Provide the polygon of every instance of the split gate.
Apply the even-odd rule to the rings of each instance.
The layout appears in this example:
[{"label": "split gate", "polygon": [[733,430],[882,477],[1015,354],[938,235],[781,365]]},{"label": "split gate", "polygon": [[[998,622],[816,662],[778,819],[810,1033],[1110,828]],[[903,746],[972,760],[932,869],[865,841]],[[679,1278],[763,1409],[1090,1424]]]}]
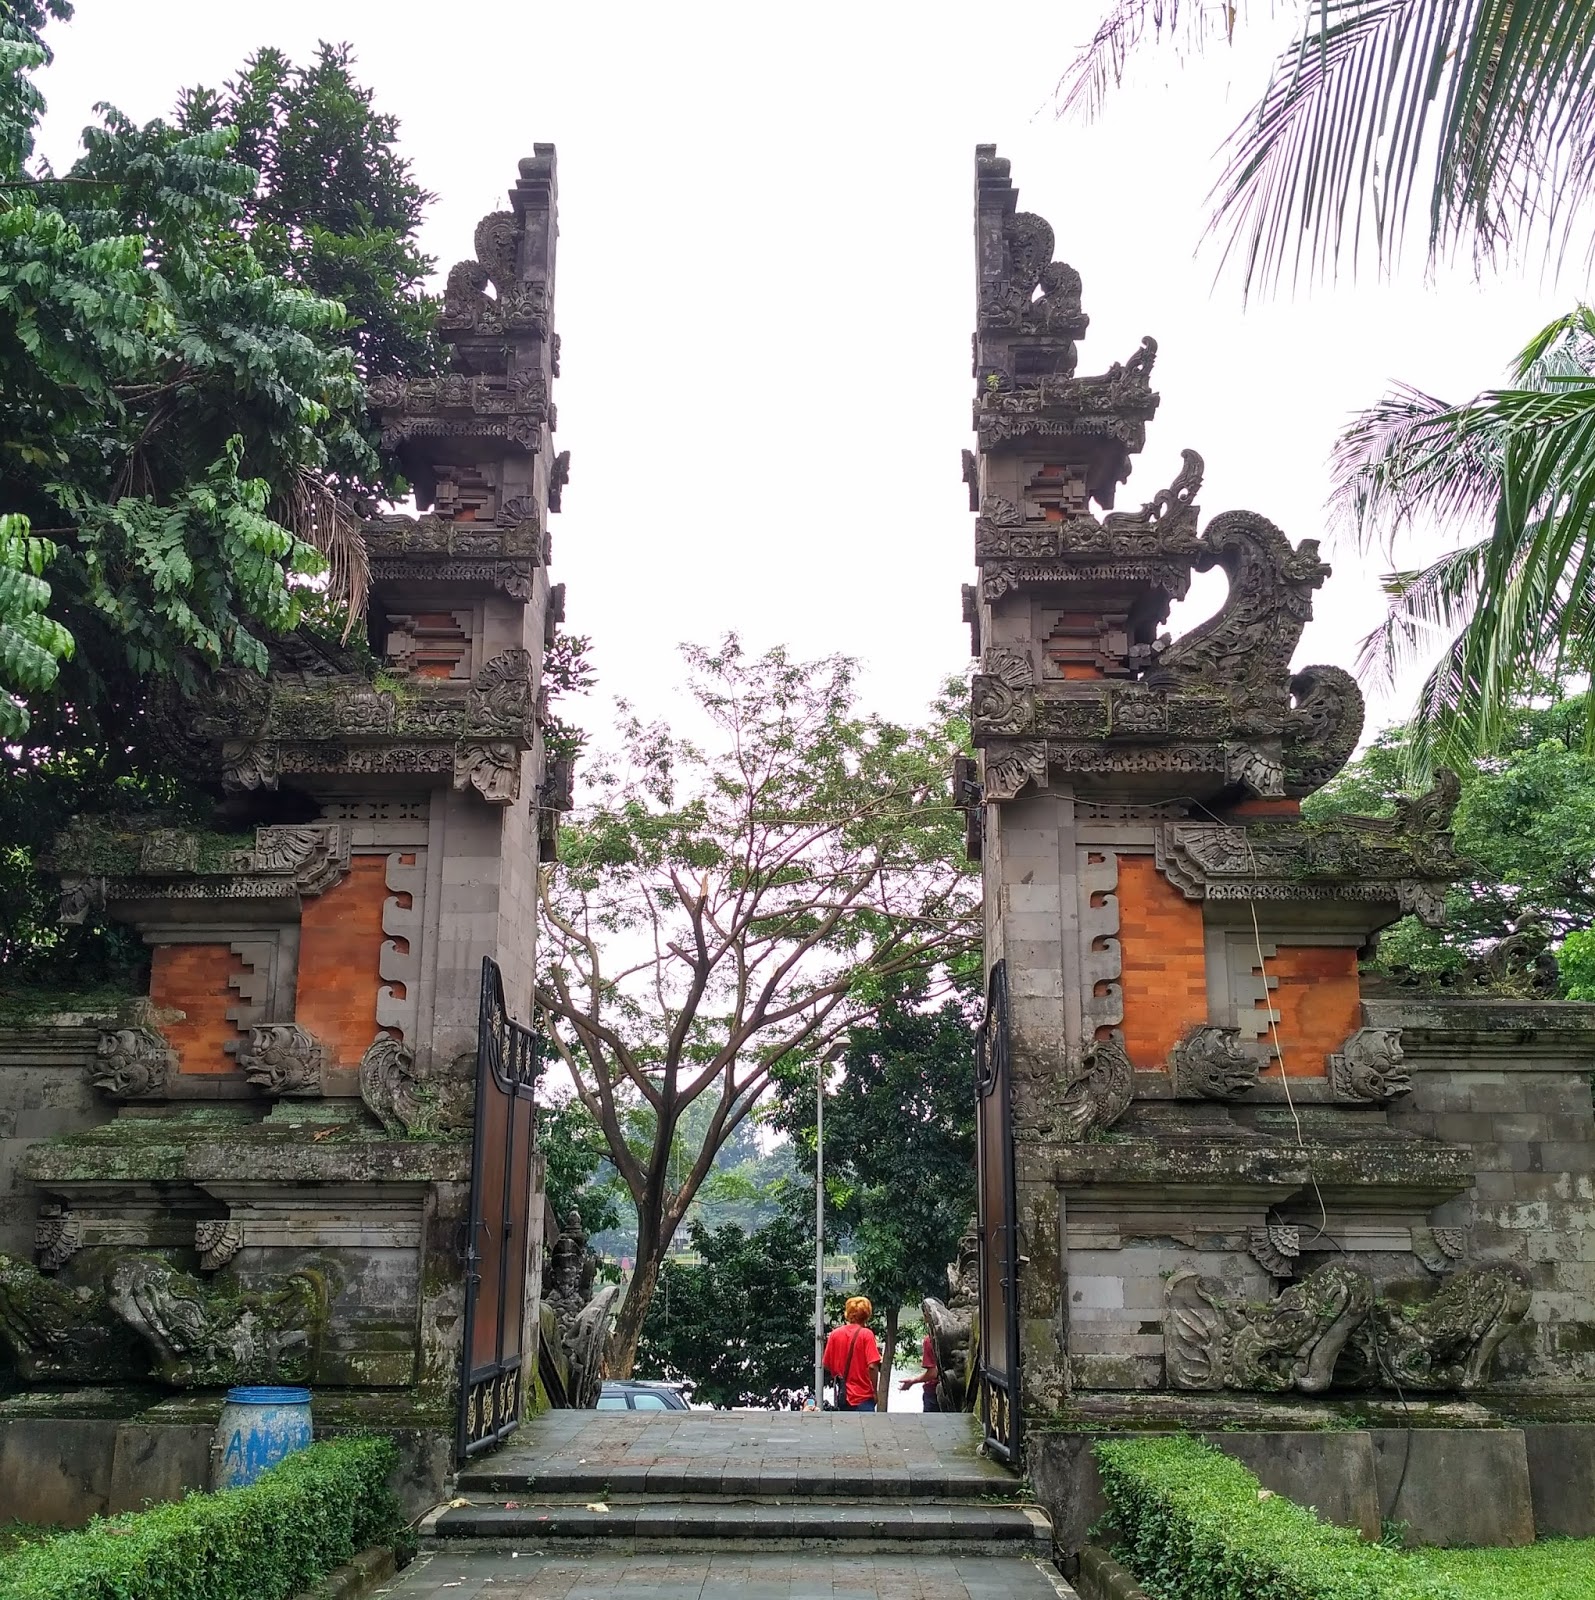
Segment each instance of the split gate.
[{"label": "split gate", "polygon": [[1020,1465],[1020,1429],[1017,1208],[1014,1157],[1008,987],[1005,960],[992,965],[988,978],[985,1014],[976,1038],[977,1092],[978,1214],[980,1288],[978,1338],[977,1405],[988,1452],[1013,1467]]},{"label": "split gate", "polygon": [[508,1017],[498,964],[484,957],[482,974],[469,1218],[464,1246],[465,1282],[462,1375],[456,1449],[460,1460],[494,1446],[514,1431],[520,1420],[523,1362],[527,1345],[536,1361],[538,1329],[525,1327],[526,1289],[531,1239],[528,1225],[534,1129],[534,1093],[542,1056],[538,1035]]}]

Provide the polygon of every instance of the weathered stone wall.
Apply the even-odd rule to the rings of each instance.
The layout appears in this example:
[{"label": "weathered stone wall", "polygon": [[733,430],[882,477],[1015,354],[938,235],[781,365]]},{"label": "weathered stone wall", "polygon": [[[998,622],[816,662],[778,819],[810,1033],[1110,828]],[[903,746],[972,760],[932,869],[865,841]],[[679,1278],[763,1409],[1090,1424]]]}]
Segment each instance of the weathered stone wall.
[{"label": "weathered stone wall", "polygon": [[104,1124],[115,1110],[92,1090],[88,1069],[94,1059],[99,1028],[110,1019],[71,1014],[60,1017],[0,1028],[0,1253],[32,1259],[39,1201],[36,1189],[21,1173],[22,1152],[35,1140]]},{"label": "weathered stone wall", "polygon": [[1497,1380],[1503,1384],[1560,1385],[1595,1381],[1595,1065],[1595,1008],[1568,1003],[1448,999],[1431,1001],[1395,997],[1369,1001],[1368,1012],[1378,1025],[1400,1026],[1414,1090],[1390,1109],[1394,1129],[1470,1146],[1476,1174],[1471,1192],[1436,1209],[1434,1225],[1462,1229],[1466,1259],[1513,1262],[1528,1274],[1532,1292],[1528,1316],[1497,1355]]}]

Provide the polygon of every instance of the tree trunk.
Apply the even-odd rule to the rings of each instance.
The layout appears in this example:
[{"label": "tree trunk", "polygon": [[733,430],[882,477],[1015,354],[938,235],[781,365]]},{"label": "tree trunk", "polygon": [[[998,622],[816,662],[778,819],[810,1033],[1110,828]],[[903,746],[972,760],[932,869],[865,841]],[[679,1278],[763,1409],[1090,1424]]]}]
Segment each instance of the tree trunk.
[{"label": "tree trunk", "polygon": [[660,1276],[662,1251],[656,1246],[646,1258],[639,1252],[625,1297],[609,1339],[606,1354],[607,1376],[626,1380],[632,1374],[642,1327]]},{"label": "tree trunk", "polygon": [[885,1313],[886,1331],[877,1391],[877,1410],[883,1412],[887,1411],[892,1390],[892,1375],[900,1309],[894,1300]]}]

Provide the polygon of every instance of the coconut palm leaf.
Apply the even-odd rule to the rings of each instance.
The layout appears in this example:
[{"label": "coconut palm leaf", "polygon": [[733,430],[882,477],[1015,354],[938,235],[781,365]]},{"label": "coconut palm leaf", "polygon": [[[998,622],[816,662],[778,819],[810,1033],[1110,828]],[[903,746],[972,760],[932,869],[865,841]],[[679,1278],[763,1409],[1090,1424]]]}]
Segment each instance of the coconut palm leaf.
[{"label": "coconut palm leaf", "polygon": [[[1410,390],[1399,390],[1359,417],[1338,441],[1334,462],[1336,506],[1361,550],[1425,517],[1445,531],[1475,535],[1422,569],[1386,575],[1390,607],[1385,623],[1364,641],[1360,669],[1389,679],[1443,639],[1446,649],[1426,681],[1415,717],[1414,761],[1420,768],[1437,757],[1487,753],[1501,736],[1514,699],[1546,674],[1588,669],[1595,660],[1595,312],[1582,306],[1538,333],[1514,364],[1513,387],[1489,392],[1462,407]],[[1481,539],[1475,531],[1486,520],[1491,531]]]},{"label": "coconut palm leaf", "polygon": [[276,515],[290,531],[320,552],[327,560],[326,584],[327,598],[334,611],[346,617],[343,636],[346,641],[356,622],[364,615],[370,580],[369,558],[359,515],[322,477],[304,471],[297,476]]},{"label": "coconut palm leaf", "polygon": [[[1334,275],[1369,252],[1381,270],[1396,261],[1412,212],[1427,213],[1427,256],[1431,262],[1466,243],[1478,266],[1538,236],[1559,259],[1595,190],[1595,0],[1298,0],[1303,23],[1295,45],[1278,60],[1262,99],[1231,136],[1209,230],[1224,236],[1224,257],[1238,263],[1247,289]],[[1166,33],[1195,49],[1233,27],[1234,7],[1166,7],[1155,0],[1119,0],[1059,85],[1058,107],[1093,113],[1119,75],[1125,55],[1148,36]]]}]

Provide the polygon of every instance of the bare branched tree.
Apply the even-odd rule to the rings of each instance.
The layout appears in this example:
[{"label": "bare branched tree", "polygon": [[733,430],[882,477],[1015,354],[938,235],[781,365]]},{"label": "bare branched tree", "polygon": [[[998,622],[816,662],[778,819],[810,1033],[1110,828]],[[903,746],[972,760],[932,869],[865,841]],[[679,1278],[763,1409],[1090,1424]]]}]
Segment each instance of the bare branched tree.
[{"label": "bare branched tree", "polygon": [[[717,740],[711,752],[621,707],[613,753],[600,758],[588,782],[594,798],[576,810],[561,837],[561,863],[540,878],[545,965],[537,996],[559,1057],[604,1136],[638,1212],[637,1264],[610,1346],[610,1371],[628,1375],[665,1253],[727,1138],[765,1093],[775,1064],[823,1054],[856,1022],[873,1014],[893,977],[929,970],[933,987],[978,950],[979,889],[962,853],[961,818],[949,802],[949,767],[968,735],[953,685],[924,728],[906,729],[855,709],[855,663],[840,657],[798,663],[778,649],[753,659],[730,637],[714,650],[687,648],[690,691]],[[683,1141],[688,1111],[692,1122],[702,1138]]]}]

